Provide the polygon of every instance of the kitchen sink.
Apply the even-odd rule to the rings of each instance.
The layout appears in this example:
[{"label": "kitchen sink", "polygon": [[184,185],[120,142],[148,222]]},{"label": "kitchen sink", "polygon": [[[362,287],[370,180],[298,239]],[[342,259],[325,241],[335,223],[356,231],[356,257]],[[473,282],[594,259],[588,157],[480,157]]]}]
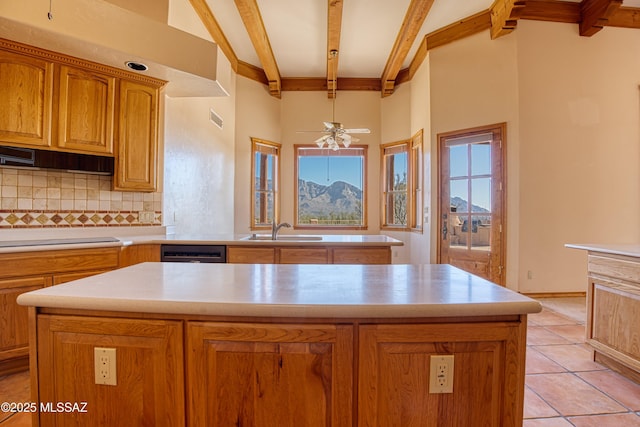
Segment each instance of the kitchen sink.
[{"label": "kitchen sink", "polygon": [[[285,241],[321,241],[323,236],[314,235],[278,235],[276,240]],[[271,235],[263,234],[264,235],[257,234],[253,234],[253,235],[242,238],[239,240],[266,240],[271,241],[273,240]]]}]

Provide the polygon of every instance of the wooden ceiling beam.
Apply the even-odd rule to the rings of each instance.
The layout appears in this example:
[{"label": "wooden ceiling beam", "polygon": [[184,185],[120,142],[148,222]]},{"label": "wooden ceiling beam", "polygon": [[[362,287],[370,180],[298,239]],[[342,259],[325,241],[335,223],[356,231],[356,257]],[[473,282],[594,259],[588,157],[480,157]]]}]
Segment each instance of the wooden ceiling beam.
[{"label": "wooden ceiling beam", "polygon": [[491,39],[495,39],[510,33],[517,27],[517,21],[521,16],[524,11],[526,0],[496,0],[490,8],[491,14]]},{"label": "wooden ceiling beam", "polygon": [[381,77],[382,97],[393,94],[396,78],[408,53],[416,38],[421,27],[433,4],[434,0],[411,0],[393,47],[388,59]]},{"label": "wooden ceiling beam", "polygon": [[214,41],[222,51],[231,65],[232,69],[236,72],[238,71],[238,58],[227,39],[205,0],[189,0],[194,10],[209,33]]},{"label": "wooden ceiling beam", "polygon": [[580,3],[554,0],[527,0],[526,5],[519,19],[525,19],[564,23],[580,23]]},{"label": "wooden ceiling beam", "polygon": [[609,19],[607,25],[610,26],[640,29],[640,8],[636,8],[620,7]]},{"label": "wooden ceiling beam", "polygon": [[257,54],[266,75],[270,94],[278,98],[281,98],[281,79],[279,71],[260,12],[258,5],[256,0],[235,0],[236,6]]},{"label": "wooden ceiling beam", "polygon": [[580,3],[581,7],[581,19],[579,31],[581,36],[591,36],[598,32],[608,23],[608,19],[619,9],[622,4],[622,0],[584,0]]},{"label": "wooden ceiling beam", "polygon": [[340,46],[340,41],[342,22],[343,0],[328,0],[328,6],[327,41],[327,77],[326,81],[329,99],[334,97],[334,89],[337,89],[336,84],[339,56],[338,54],[332,55],[332,51],[339,52]]},{"label": "wooden ceiling beam", "polygon": [[[323,91],[328,90],[327,80],[321,77],[316,78],[282,78],[282,91]],[[381,91],[380,80],[376,78],[340,78],[337,82],[337,90],[362,91]]]}]

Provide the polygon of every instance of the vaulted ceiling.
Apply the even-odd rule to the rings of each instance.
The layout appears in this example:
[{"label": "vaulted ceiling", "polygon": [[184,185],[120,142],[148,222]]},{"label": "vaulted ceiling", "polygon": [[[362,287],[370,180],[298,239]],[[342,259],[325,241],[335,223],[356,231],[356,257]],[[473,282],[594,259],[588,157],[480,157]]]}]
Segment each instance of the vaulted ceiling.
[{"label": "vaulted ceiling", "polygon": [[282,90],[326,90],[330,98],[336,90],[363,90],[380,91],[383,97],[392,94],[397,85],[410,80],[429,50],[488,29],[493,40],[517,29],[518,20],[525,19],[577,24],[580,36],[593,37],[606,26],[640,28],[640,0],[348,0],[237,0],[232,1],[189,0],[213,39],[220,47],[237,73],[265,84],[273,96],[280,97]]}]

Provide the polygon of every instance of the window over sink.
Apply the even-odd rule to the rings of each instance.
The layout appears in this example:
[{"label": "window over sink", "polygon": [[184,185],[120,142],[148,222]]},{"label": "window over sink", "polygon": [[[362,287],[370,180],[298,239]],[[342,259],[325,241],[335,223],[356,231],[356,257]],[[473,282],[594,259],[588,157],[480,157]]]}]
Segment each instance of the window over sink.
[{"label": "window over sink", "polygon": [[367,145],[352,145],[348,148],[341,148],[336,151],[326,148],[319,148],[314,145],[295,145],[295,177],[297,184],[295,188],[295,227],[301,229],[367,229],[366,210],[366,187]]}]

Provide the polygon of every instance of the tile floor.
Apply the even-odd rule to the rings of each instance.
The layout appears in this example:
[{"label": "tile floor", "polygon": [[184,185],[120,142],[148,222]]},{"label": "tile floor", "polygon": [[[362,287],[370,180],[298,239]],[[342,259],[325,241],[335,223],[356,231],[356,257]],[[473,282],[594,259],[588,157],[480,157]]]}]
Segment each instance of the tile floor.
[{"label": "tile floor", "polygon": [[[585,321],[584,298],[542,299],[543,312],[529,316],[524,416],[523,427],[623,427],[640,426],[640,385],[635,383],[592,361],[590,352],[584,343],[584,327]],[[30,401],[28,373],[20,373],[0,379],[0,401]],[[0,427],[31,427],[29,414],[10,414],[0,412]]]}]

